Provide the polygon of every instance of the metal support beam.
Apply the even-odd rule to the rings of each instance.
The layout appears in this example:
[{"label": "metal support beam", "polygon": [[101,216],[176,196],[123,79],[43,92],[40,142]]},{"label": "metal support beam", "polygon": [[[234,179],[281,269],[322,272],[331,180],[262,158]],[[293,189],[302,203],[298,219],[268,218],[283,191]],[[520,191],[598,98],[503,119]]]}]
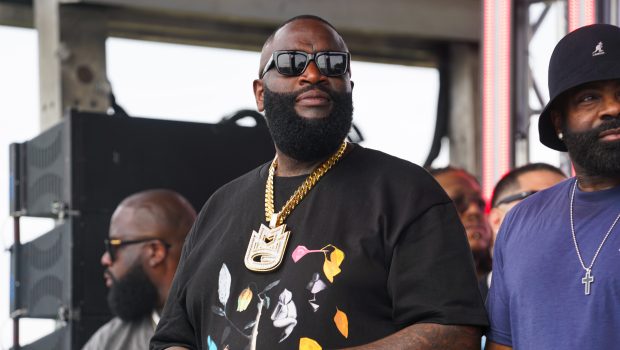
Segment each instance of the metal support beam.
[{"label": "metal support beam", "polygon": [[370,0],[299,0],[295,1],[285,0],[147,0],[62,0],[63,2],[86,3],[121,8],[125,11],[130,10],[142,11],[146,10],[152,13],[159,13],[197,16],[206,19],[213,18],[225,20],[231,23],[259,23],[274,26],[289,18],[302,14],[314,14],[325,18],[341,30],[392,35],[411,36],[425,39],[449,41],[477,41],[480,33],[480,0],[386,0],[382,1]]},{"label": "metal support beam", "polygon": [[[50,0],[50,6],[92,8],[105,19],[108,36],[154,41],[259,51],[265,39],[282,20],[303,13],[317,14],[329,20],[337,26],[354,54],[355,59],[367,61],[436,67],[436,52],[438,47],[450,43],[478,43],[480,30],[480,0],[387,0],[383,2],[372,0],[359,0],[353,7],[348,1],[301,1],[292,5],[289,0],[227,0],[223,1],[181,0],[177,1],[157,0],[137,0],[129,2],[124,0]],[[5,18],[0,13],[0,24],[14,24],[13,16]],[[24,8],[22,25],[27,26],[28,11]],[[0,0],[0,5],[13,4],[8,0]]]},{"label": "metal support beam", "polygon": [[29,4],[6,2],[0,2],[0,25],[14,26],[18,27],[29,28],[33,28],[33,14],[32,8]]},{"label": "metal support beam", "polygon": [[[514,55],[515,66],[513,95],[515,100],[512,125],[513,129],[512,135],[514,142],[513,154],[514,166],[521,166],[529,163],[529,149],[530,141],[529,136],[530,116],[540,114],[542,106],[546,104],[539,83],[533,73],[529,58],[530,44],[532,39],[546,18],[551,8],[551,3],[541,3],[544,8],[537,18],[530,19],[530,7],[533,2],[520,0],[515,2],[515,32]],[[537,101],[531,101],[533,91]]]},{"label": "metal support beam", "polygon": [[[162,12],[129,7],[106,6],[102,8],[108,19],[107,27],[109,36],[145,40],[255,51],[260,51],[265,40],[281,21],[265,22],[253,21],[249,18],[241,18],[237,21],[226,18],[176,12]],[[337,25],[355,59],[379,62],[421,66],[436,66],[436,52],[438,45],[445,43],[443,39],[419,36],[412,33],[381,31],[374,32],[355,27],[351,28],[341,27]]]},{"label": "metal support beam", "polygon": [[110,89],[106,74],[105,43],[107,35],[105,13],[100,11],[95,7],[79,5],[63,5],[57,0],[35,0],[34,7],[35,25],[39,35],[40,115],[40,129],[45,129],[59,121],[67,110],[72,108],[83,111],[93,111],[106,112],[110,105],[109,99]]},{"label": "metal support beam", "polygon": [[479,177],[481,173],[481,136],[479,82],[479,54],[477,45],[459,44],[453,44],[450,48],[450,74],[451,78],[450,95],[451,106],[450,111],[449,133],[450,145],[450,164],[463,168]]}]

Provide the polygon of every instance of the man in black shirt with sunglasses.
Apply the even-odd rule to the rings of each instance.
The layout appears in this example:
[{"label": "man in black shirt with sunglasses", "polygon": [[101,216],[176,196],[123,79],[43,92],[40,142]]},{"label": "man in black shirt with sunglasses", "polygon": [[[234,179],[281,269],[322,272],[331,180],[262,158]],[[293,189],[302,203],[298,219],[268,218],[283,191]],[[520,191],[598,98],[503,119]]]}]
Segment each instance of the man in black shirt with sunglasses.
[{"label": "man in black shirt with sunglasses", "polygon": [[108,350],[147,349],[168,294],[178,263],[184,239],[195,219],[196,213],[190,203],[178,193],[168,190],[147,190],[130,196],[123,200],[116,209],[111,219],[109,237],[104,241],[106,249],[101,258],[101,263],[105,269],[104,276],[106,285],[109,289],[108,303],[112,312],[116,317],[100,328],[82,349],[87,350],[104,349]]},{"label": "man in black shirt with sunglasses", "polygon": [[266,42],[262,51],[257,80],[252,82],[258,109],[264,111],[276,149],[276,158],[222,187],[207,201],[186,241],[178,270],[160,322],[151,342],[151,350],[182,349],[316,350],[323,349],[480,349],[480,328],[488,322],[477,290],[472,261],[458,216],[449,199],[430,175],[418,166],[384,153],[344,142],[352,121],[352,84],[348,47],[332,25],[315,16],[300,16],[285,22]]}]

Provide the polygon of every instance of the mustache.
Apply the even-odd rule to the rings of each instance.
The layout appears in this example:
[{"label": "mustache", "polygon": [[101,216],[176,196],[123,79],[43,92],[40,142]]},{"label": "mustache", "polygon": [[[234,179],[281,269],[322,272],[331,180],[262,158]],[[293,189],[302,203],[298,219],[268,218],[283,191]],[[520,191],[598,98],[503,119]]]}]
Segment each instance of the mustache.
[{"label": "mustache", "polygon": [[606,122],[602,124],[596,128],[595,129],[598,133],[603,132],[608,130],[620,128],[620,121],[619,117],[614,119]]},{"label": "mustache", "polygon": [[[601,133],[605,131],[620,128],[620,119],[617,118],[612,120],[604,122],[604,123],[592,129],[586,131],[580,132],[568,132],[569,134],[578,135],[594,135],[598,136]],[[567,129],[566,126],[565,129]],[[567,131],[569,130],[564,130]]]},{"label": "mustache", "polygon": [[118,280],[109,269],[110,268],[106,268],[104,271],[104,275],[108,276],[113,282],[113,284],[117,284],[118,282]]},{"label": "mustache", "polygon": [[329,95],[330,99],[334,100],[334,92],[332,91],[328,88],[322,85],[316,84],[312,84],[292,92],[288,93],[284,93],[283,95],[287,95],[294,99],[295,99],[300,95],[306,92],[313,90],[319,90]]}]

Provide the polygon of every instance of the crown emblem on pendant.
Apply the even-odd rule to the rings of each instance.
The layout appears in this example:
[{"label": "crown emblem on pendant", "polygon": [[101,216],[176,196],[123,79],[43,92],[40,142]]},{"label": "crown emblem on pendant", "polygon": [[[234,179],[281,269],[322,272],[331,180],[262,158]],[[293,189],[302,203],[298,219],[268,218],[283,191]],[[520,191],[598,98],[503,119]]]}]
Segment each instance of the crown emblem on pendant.
[{"label": "crown emblem on pendant", "polygon": [[253,231],[244,260],[245,266],[250,270],[258,272],[270,271],[276,269],[280,264],[283,258],[290,232],[286,230],[286,224],[278,226],[272,229],[262,224],[261,225],[259,231]]}]

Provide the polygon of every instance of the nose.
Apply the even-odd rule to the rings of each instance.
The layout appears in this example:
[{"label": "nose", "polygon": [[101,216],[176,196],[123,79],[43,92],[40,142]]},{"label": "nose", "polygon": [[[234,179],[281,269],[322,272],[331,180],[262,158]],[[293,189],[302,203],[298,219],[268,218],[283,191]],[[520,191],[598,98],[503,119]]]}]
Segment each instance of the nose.
[{"label": "nose", "polygon": [[112,261],[110,256],[108,252],[106,250],[102,255],[100,261],[101,265],[105,267],[108,267],[112,265]]},{"label": "nose", "polygon": [[470,201],[467,206],[465,211],[461,215],[464,223],[470,221],[478,221],[483,219],[484,209],[480,207],[480,205],[475,201]]},{"label": "nose", "polygon": [[315,84],[327,81],[327,77],[322,74],[318,68],[314,59],[308,63],[305,71],[302,73],[301,78],[302,82],[305,82],[311,84]]},{"label": "nose", "polygon": [[602,118],[605,119],[616,118],[620,118],[620,96],[616,93],[609,93],[605,94],[603,106],[603,110],[601,112]]}]

